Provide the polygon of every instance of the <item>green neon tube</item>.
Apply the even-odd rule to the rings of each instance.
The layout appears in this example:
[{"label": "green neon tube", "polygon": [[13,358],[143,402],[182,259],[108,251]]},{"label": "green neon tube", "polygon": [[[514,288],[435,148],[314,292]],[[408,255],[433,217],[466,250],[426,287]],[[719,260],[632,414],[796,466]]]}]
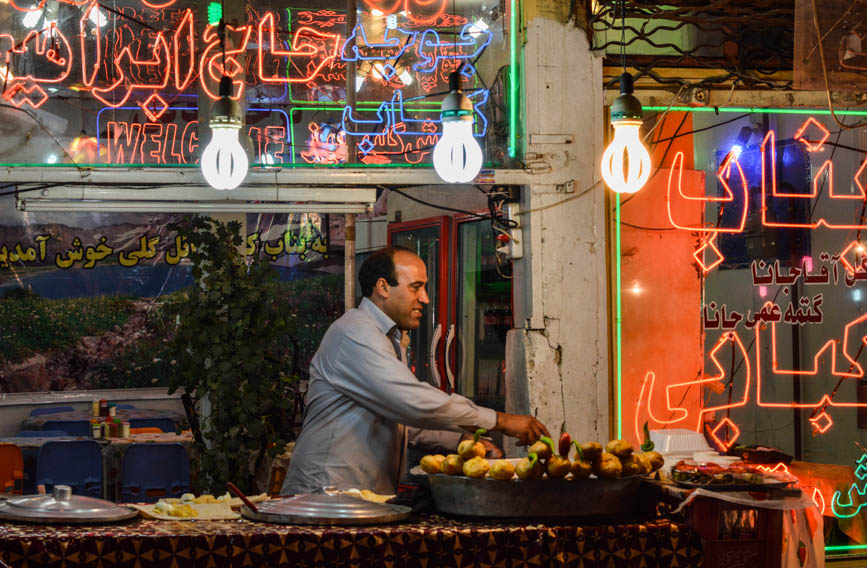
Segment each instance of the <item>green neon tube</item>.
[{"label": "green neon tube", "polygon": [[[648,111],[663,111],[668,110],[672,111],[725,113],[762,113],[766,114],[829,115],[832,113],[827,109],[776,108],[730,107],[719,108],[711,107],[699,107],[677,106],[668,107],[664,106],[642,106],[643,110]],[[835,114],[839,115],[854,116],[867,116],[867,110],[835,110]]]},{"label": "green neon tube", "polygon": [[516,156],[517,136],[516,130],[517,118],[517,74],[517,0],[510,0],[510,61],[509,84],[509,111],[510,115],[509,126],[509,140],[508,149],[509,157],[513,158]]},{"label": "green neon tube", "polygon": [[616,312],[615,316],[616,366],[616,438],[622,440],[622,315],[621,292],[621,211],[620,193],[615,193],[615,247],[616,251],[615,258],[615,276]]}]

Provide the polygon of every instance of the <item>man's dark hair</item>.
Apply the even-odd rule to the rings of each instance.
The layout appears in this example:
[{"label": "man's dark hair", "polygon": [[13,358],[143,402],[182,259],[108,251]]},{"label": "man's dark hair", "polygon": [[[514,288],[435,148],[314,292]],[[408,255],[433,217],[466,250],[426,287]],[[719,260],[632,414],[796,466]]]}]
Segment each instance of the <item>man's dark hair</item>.
[{"label": "man's dark hair", "polygon": [[384,278],[390,286],[397,286],[398,282],[395,273],[394,254],[398,251],[403,251],[415,254],[411,249],[398,245],[394,245],[385,247],[373,253],[365,259],[360,268],[359,273],[359,280],[363,297],[370,297],[375,287],[376,283],[380,278]]}]

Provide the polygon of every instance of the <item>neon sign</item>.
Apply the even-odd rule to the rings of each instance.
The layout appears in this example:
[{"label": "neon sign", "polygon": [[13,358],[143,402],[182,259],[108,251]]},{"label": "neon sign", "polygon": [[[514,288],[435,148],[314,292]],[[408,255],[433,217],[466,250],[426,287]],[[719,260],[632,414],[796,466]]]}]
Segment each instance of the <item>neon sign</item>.
[{"label": "neon sign", "polygon": [[[190,149],[199,145],[192,128],[165,119],[182,99],[192,108],[201,94],[216,101],[218,80],[224,73],[232,79],[232,98],[255,106],[280,103],[294,120],[254,127],[250,132],[257,147],[260,136],[272,163],[339,163],[345,161],[344,141],[355,136],[363,163],[421,163],[427,159],[440,134],[438,99],[425,99],[423,95],[444,89],[449,72],[458,67],[472,85],[477,72],[472,64],[491,43],[494,34],[485,25],[468,23],[462,16],[445,14],[442,0],[390,0],[367,15],[351,30],[346,30],[346,14],[331,10],[263,11],[247,6],[245,21],[227,25],[224,51],[216,28],[191,9],[177,7],[175,0],[143,0],[137,5],[102,11],[98,0],[68,0],[64,3],[78,7],[77,26],[60,28],[49,22],[43,30],[30,30],[23,39],[0,33],[0,44],[7,43],[2,98],[14,106],[41,109],[56,92],[67,97],[70,90],[91,95],[101,108],[138,109],[141,117],[126,125],[123,118],[97,124],[97,137],[104,152],[92,153],[97,160],[126,163],[190,164]],[[466,92],[474,106],[477,137],[484,138],[488,130],[489,89],[471,86]],[[359,101],[352,109],[346,108],[346,63],[357,61]],[[340,121],[333,140],[317,141],[316,127]],[[440,28],[459,29],[456,38],[444,37]],[[284,126],[285,134],[276,138],[272,126]],[[309,108],[317,114],[304,121],[301,112]],[[368,90],[380,100],[363,99]],[[135,140],[147,140],[143,151]],[[32,9],[11,4],[24,13]],[[44,9],[44,1],[32,11]]]},{"label": "neon sign", "polygon": [[[825,293],[813,293],[790,297],[786,302],[764,301],[759,310],[740,312],[712,302],[703,306],[702,330],[723,330],[705,356],[709,369],[689,381],[666,377],[664,381],[652,370],[645,370],[633,419],[636,439],[642,437],[637,425],[646,420],[664,427],[686,427],[698,431],[707,423],[709,436],[720,449],[727,450],[740,437],[741,427],[731,419],[732,410],[750,405],[770,409],[803,409],[812,411],[807,421],[814,435],[826,434],[833,426],[832,408],[867,408],[867,402],[847,402],[836,396],[840,381],[834,389],[807,388],[796,398],[791,393],[790,380],[863,379],[866,373],[858,360],[867,341],[867,314],[849,316],[811,352],[805,353],[801,344],[801,356],[811,363],[801,366],[782,361],[779,325],[803,326],[823,324],[822,330],[830,330],[822,309]],[[864,180],[867,161],[860,163],[853,177],[853,191],[847,193],[834,186],[835,169],[831,159],[820,160],[807,192],[778,186],[776,133],[770,130],[760,145],[760,179],[749,179],[733,151],[725,155],[716,173],[719,195],[706,195],[704,185],[683,186],[683,153],[675,155],[665,191],[666,207],[670,224],[676,229],[698,234],[698,243],[693,256],[703,277],[717,269],[725,258],[717,242],[718,234],[741,234],[745,230],[750,203],[749,186],[761,189],[760,226],[802,229],[859,230],[867,227],[867,222],[837,222],[826,215],[797,222],[769,217],[774,200],[816,200],[821,196],[832,205],[867,199]],[[844,284],[849,287],[867,278],[867,250],[859,239],[848,239],[840,252],[818,254],[821,266],[814,267],[811,256],[787,267],[754,259],[751,264],[752,282],[755,286],[780,286],[789,296],[796,286],[822,286]],[[820,159],[830,132],[815,119],[809,116],[796,131],[793,142]],[[700,202],[720,208],[733,208],[733,214],[709,223],[684,222],[678,202]],[[702,398],[697,409],[683,404],[687,391],[696,386],[700,392],[721,394],[728,389],[728,399],[714,404],[712,395]],[[730,369],[721,365],[721,356],[730,361]],[[752,336],[751,341],[741,340],[746,333]],[[827,191],[821,193],[819,184],[825,184]]]}]

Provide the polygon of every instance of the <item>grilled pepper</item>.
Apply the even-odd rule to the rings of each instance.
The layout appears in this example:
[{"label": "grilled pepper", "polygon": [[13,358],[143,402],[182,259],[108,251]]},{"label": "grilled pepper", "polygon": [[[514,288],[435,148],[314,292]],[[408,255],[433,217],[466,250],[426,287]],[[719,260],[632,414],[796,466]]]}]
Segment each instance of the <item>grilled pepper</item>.
[{"label": "grilled pepper", "polygon": [[593,468],[591,462],[587,461],[583,453],[581,445],[573,441],[572,443],[575,447],[577,451],[576,459],[571,465],[571,472],[575,478],[587,478],[591,473]]},{"label": "grilled pepper", "polygon": [[553,454],[553,440],[543,435],[539,440],[530,446],[527,453],[534,453],[537,455],[538,459],[545,460],[549,459]]},{"label": "grilled pepper", "polygon": [[477,429],[472,440],[465,440],[459,443],[457,450],[457,453],[466,460],[476,457],[480,457],[484,458],[486,451],[485,446],[478,439],[488,431],[484,429]]},{"label": "grilled pepper", "polygon": [[569,473],[571,466],[570,460],[560,455],[554,454],[553,441],[547,437],[542,437],[542,440],[545,441],[549,448],[552,455],[547,461],[546,466],[546,470],[550,478],[563,478]]},{"label": "grilled pepper", "polygon": [[524,480],[535,479],[542,479],[544,472],[544,468],[538,460],[538,456],[535,452],[531,452],[527,457],[520,460],[516,467],[516,473],[520,479]]}]

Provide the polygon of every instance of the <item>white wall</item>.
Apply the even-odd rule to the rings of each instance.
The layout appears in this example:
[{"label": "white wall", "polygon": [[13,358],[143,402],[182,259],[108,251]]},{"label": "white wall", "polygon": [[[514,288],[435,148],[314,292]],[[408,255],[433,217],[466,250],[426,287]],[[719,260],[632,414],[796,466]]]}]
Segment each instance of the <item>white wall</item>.
[{"label": "white wall", "polygon": [[[603,149],[603,104],[601,60],[591,54],[585,33],[570,22],[557,21],[554,12],[542,12],[528,23],[524,56],[526,116],[526,166],[538,172],[538,181],[524,191],[522,206],[530,214],[522,216],[525,226],[525,257],[515,262],[515,330],[510,332],[507,348],[507,411],[535,414],[555,436],[566,430],[577,440],[608,440],[609,376],[605,204],[604,188],[598,182],[598,161]],[[524,451],[513,446],[508,451],[517,455]]]}]

